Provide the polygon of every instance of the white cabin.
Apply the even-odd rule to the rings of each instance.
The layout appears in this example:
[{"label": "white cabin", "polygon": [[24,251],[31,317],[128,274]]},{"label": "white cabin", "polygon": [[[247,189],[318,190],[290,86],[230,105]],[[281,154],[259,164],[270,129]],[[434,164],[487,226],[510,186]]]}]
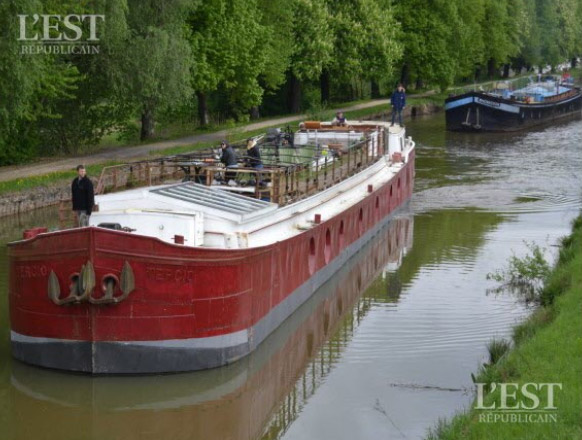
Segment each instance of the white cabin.
[{"label": "white cabin", "polygon": [[323,221],[342,212],[368,195],[368,185],[379,187],[386,183],[402,168],[414,146],[414,142],[405,136],[405,129],[398,126],[390,127],[388,123],[364,121],[360,123],[350,123],[354,130],[344,129],[334,132],[330,126],[322,125],[327,131],[307,130],[296,133],[299,144],[307,143],[309,138],[317,137],[319,142],[348,144],[355,141],[361,141],[362,133],[357,131],[358,125],[374,125],[379,128],[366,134],[371,138],[366,147],[369,154],[376,154],[380,143],[388,146],[388,153],[378,157],[365,168],[331,186],[305,198],[282,206],[237,192],[230,188],[204,185],[192,182],[181,182],[128,190],[96,196],[96,203],[100,208],[90,216],[90,226],[119,225],[132,231],[130,233],[154,237],[169,243],[177,242],[185,246],[233,249],[263,246],[292,237],[313,226],[314,214],[320,214]]}]

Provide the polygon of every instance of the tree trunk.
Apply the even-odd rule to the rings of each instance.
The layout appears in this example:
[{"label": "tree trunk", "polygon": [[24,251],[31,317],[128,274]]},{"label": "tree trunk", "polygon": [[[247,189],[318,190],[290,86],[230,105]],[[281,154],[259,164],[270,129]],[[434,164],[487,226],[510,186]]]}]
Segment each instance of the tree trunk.
[{"label": "tree trunk", "polygon": [[408,65],[404,63],[401,70],[400,81],[403,85],[406,88],[409,82],[410,77],[410,73]]},{"label": "tree trunk", "polygon": [[154,131],[155,125],[153,108],[145,104],[141,116],[141,130],[140,139],[142,140],[151,139],[154,135]]},{"label": "tree trunk", "polygon": [[330,75],[328,69],[323,69],[320,77],[320,81],[321,101],[322,105],[329,103],[330,97]]},{"label": "tree trunk", "polygon": [[503,69],[503,73],[502,77],[505,78],[509,78],[510,66],[510,64],[509,63],[505,63]]},{"label": "tree trunk", "polygon": [[423,88],[424,87],[424,83],[422,79],[421,78],[417,78],[416,80],[415,89],[418,90]]},{"label": "tree trunk", "polygon": [[260,117],[259,107],[257,106],[253,106],[249,111],[250,117],[252,120],[257,119]]},{"label": "tree trunk", "polygon": [[494,58],[490,58],[487,64],[488,78],[493,80],[496,75],[496,64]]},{"label": "tree trunk", "polygon": [[378,82],[375,80],[371,80],[370,84],[371,92],[371,97],[372,99],[376,99],[380,98],[380,88]]},{"label": "tree trunk", "polygon": [[574,56],[571,60],[571,67],[572,69],[576,68],[577,64],[577,58],[575,57]]},{"label": "tree trunk", "polygon": [[482,66],[478,66],[475,70],[473,81],[477,81],[481,78],[482,70]]},{"label": "tree trunk", "polygon": [[201,126],[205,126],[209,124],[207,97],[206,93],[198,91],[197,90],[196,94],[198,102],[198,114],[199,122]]},{"label": "tree trunk", "polygon": [[289,101],[289,109],[291,113],[299,113],[301,109],[301,83],[299,79],[293,74],[291,74],[290,79],[290,83],[289,94],[290,92]]}]

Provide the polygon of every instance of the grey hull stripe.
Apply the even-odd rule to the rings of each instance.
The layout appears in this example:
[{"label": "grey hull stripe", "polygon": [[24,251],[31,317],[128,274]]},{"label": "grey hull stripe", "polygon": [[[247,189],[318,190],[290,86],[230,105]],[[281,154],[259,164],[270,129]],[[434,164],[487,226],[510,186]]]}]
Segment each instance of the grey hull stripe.
[{"label": "grey hull stripe", "polygon": [[[248,330],[246,329],[236,332],[218,336],[198,338],[180,339],[157,341],[120,341],[114,342],[115,344],[151,347],[180,348],[189,348],[193,349],[200,348],[224,348],[249,342],[248,341]],[[13,342],[30,343],[40,343],[42,344],[60,342],[58,343],[69,344],[79,343],[79,340],[74,340],[53,338],[33,337],[11,331],[11,339]]]},{"label": "grey hull stripe", "polygon": [[323,268],[314,274],[250,328],[230,334],[201,338],[156,341],[90,342],[27,336],[11,331],[12,351],[14,357],[25,362],[51,368],[80,371],[98,374],[124,374],[190,371],[217,367],[233,362],[250,353],[271,333],[279,326],[355,254],[395,216],[410,201],[408,200],[377,223]]}]

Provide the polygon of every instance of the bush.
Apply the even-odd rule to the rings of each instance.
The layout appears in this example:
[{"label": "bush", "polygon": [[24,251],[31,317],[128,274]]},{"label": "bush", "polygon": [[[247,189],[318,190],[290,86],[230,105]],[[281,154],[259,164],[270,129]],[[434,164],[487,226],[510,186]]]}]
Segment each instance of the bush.
[{"label": "bush", "polygon": [[508,268],[487,274],[487,279],[491,279],[500,282],[504,284],[492,290],[497,292],[504,291],[508,291],[518,293],[524,296],[527,301],[535,300],[539,301],[543,287],[551,272],[551,268],[545,257],[545,250],[536,244],[525,242],[531,253],[521,258],[514,255],[509,259]]}]

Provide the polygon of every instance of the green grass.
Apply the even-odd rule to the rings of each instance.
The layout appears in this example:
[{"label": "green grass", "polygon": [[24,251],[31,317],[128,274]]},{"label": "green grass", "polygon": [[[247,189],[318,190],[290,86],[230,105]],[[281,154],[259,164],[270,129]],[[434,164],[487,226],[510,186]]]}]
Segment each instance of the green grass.
[{"label": "green grass", "polygon": [[[572,235],[563,240],[561,253],[556,267],[550,276],[548,286],[562,286],[552,288],[553,301],[537,310],[523,323],[515,327],[513,333],[515,348],[506,353],[496,364],[483,368],[475,380],[484,383],[495,381],[521,384],[530,383],[562,383],[562,391],[556,391],[555,398],[557,421],[549,423],[485,423],[478,418],[484,411],[472,409],[456,416],[448,422],[439,421],[429,434],[427,438],[440,440],[479,439],[487,440],[496,439],[510,440],[515,439],[582,439],[582,269],[582,217],[577,217]],[[484,405],[488,406],[495,402],[499,405],[500,392],[496,391],[485,396]],[[547,402],[547,393],[538,393],[542,408]],[[569,282],[563,283],[564,274],[568,274]],[[518,401],[524,398],[518,392]],[[523,403],[532,404],[527,398]]]},{"label": "green grass", "polygon": [[[77,174],[75,170],[68,171],[61,171],[30,177],[5,181],[0,182],[0,194],[11,192],[16,192],[41,187],[47,187],[57,183],[72,180]],[[109,161],[100,164],[90,165],[86,167],[88,176],[99,176],[104,167],[118,164],[121,162],[115,161]]]}]

